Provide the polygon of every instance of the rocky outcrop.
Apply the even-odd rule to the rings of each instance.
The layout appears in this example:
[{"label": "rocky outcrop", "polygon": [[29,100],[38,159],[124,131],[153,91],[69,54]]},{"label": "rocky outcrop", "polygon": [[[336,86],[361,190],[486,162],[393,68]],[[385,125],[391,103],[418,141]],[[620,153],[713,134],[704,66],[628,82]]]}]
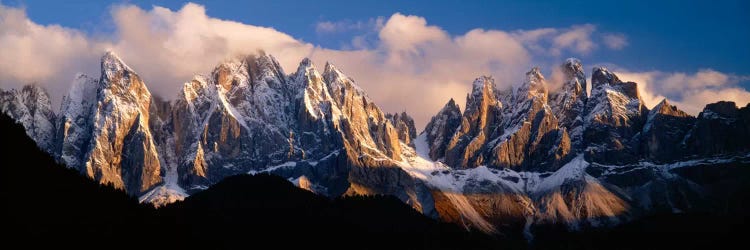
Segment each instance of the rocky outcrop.
[{"label": "rocky outcrop", "polygon": [[[354,84],[353,80],[345,75],[331,64],[327,63],[323,75],[335,104],[338,106],[341,113],[341,117],[337,121],[340,130],[344,140],[345,146],[363,154],[361,159],[368,158],[371,160],[380,156],[384,156],[400,162],[401,149],[396,130],[384,114],[372,101],[361,88]],[[359,159],[354,160],[360,164],[367,164]]]},{"label": "rocky outcrop", "polygon": [[548,98],[548,91],[545,80],[538,68],[534,68],[526,74],[526,80],[519,86],[513,98],[512,106],[506,114],[503,126],[503,133],[487,145],[493,150],[490,165],[498,167],[529,170],[554,170],[560,167],[567,159],[570,149],[570,139],[565,129],[560,129],[555,115],[547,104]]},{"label": "rocky outcrop", "polygon": [[56,155],[62,163],[71,168],[80,169],[84,164],[86,152],[87,152],[93,128],[93,113],[97,100],[97,96],[98,80],[83,74],[77,74],[67,95],[63,97],[56,130],[54,151]]},{"label": "rocky outcrop", "polygon": [[695,123],[695,117],[691,116],[672,105],[665,99],[649,111],[642,133],[641,147],[644,151],[645,158],[655,162],[666,162],[678,160],[685,156],[684,152],[686,149],[683,143],[684,138]]},{"label": "rocky outcrop", "polygon": [[460,107],[455,102],[452,97],[447,104],[438,112],[438,114],[431,118],[430,122],[427,124],[423,133],[426,137],[426,141],[429,147],[429,157],[434,160],[437,160],[445,157],[445,153],[447,146],[457,129],[461,125],[462,117]]},{"label": "rocky outcrop", "polygon": [[416,128],[414,124],[414,120],[405,112],[400,113],[402,114],[397,113],[391,114],[386,114],[386,117],[397,130],[399,140],[410,146],[414,147],[414,143],[413,141],[417,135]]},{"label": "rocky outcrop", "polygon": [[446,148],[445,157],[445,162],[449,165],[458,168],[470,168],[485,164],[484,152],[482,150],[485,144],[493,134],[498,134],[501,128],[501,114],[503,106],[495,92],[496,88],[493,78],[484,76],[474,80],[471,94],[467,95],[466,108],[461,119],[461,123],[449,142]]},{"label": "rocky outcrop", "polygon": [[586,77],[580,60],[573,58],[569,58],[560,67],[564,76],[564,80],[559,90],[553,93],[550,93],[549,104],[553,113],[557,116],[560,127],[565,128],[571,138],[572,150],[576,152],[580,152],[582,145],[583,121],[584,109],[588,98],[586,88]]},{"label": "rocky outcrop", "polygon": [[101,64],[102,72],[97,91],[97,102],[93,110],[93,123],[89,145],[81,170],[87,175],[100,181],[126,190],[130,193],[137,194],[147,190],[161,182],[161,165],[154,141],[149,128],[149,115],[151,100],[151,95],[140,77],[126,65],[112,52],[108,52],[102,59]]},{"label": "rocky outcrop", "polygon": [[639,149],[641,139],[639,135],[645,123],[648,110],[640,96],[637,87],[637,83],[631,82],[623,82],[613,73],[602,67],[595,67],[592,76],[592,88],[591,95],[586,104],[584,123],[583,140],[586,147],[584,151],[588,160],[595,162],[614,164],[621,164],[635,162],[640,158]]}]

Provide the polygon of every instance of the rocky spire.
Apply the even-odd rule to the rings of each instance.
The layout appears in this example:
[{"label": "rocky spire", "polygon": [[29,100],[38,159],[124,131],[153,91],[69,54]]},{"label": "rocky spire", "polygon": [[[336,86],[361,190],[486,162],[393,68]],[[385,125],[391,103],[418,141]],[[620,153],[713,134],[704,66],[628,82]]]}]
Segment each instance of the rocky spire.
[{"label": "rocky spire", "polygon": [[330,112],[331,103],[332,99],[322,75],[317,71],[312,61],[305,57],[298,66],[297,72],[292,77],[292,81],[291,85],[297,85],[299,93],[294,96],[301,95],[304,109],[308,112],[312,119],[318,119],[323,117]]},{"label": "rocky spire", "polygon": [[570,135],[574,151],[578,151],[582,148],[583,114],[587,100],[586,85],[586,78],[580,60],[573,58],[569,58],[560,66],[560,70],[563,72],[564,76],[563,82],[560,89],[554,93],[550,93],[550,99],[549,104],[553,112],[557,117],[561,127],[566,128]]},{"label": "rocky spire", "polygon": [[586,153],[587,160],[613,164],[631,162],[638,159],[640,139],[637,135],[643,128],[648,110],[640,96],[637,87],[637,83],[631,82],[622,82],[619,78],[604,67],[594,67],[592,77],[592,88],[591,95],[587,101],[583,119],[585,129],[583,136],[584,145],[588,145]]},{"label": "rocky spire", "polygon": [[415,146],[413,141],[417,135],[415,126],[413,118],[409,116],[406,112],[401,112],[403,113],[386,114],[386,118],[391,122],[397,131],[399,140],[403,142],[408,145]]},{"label": "rocky spire", "polygon": [[528,170],[553,170],[559,168],[568,158],[570,150],[570,140],[566,130],[559,128],[557,119],[547,104],[548,92],[546,81],[539,68],[535,67],[526,73],[524,82],[519,86],[513,97],[513,106],[506,112],[501,134],[497,135],[486,147],[490,150],[489,165],[496,167],[504,167]]},{"label": "rocky spire", "polygon": [[656,162],[666,162],[680,159],[683,153],[686,149],[682,141],[692,127],[695,122],[695,118],[680,110],[675,106],[671,105],[666,98],[665,98],[649,112],[646,122],[643,128],[641,141],[643,150],[646,158]]},{"label": "rocky spire", "polygon": [[546,81],[544,77],[541,73],[539,67],[534,67],[526,73],[526,77],[524,82],[520,85],[516,92],[516,97],[517,97],[515,101],[516,105],[530,99],[534,98],[538,99],[543,103],[547,103],[548,91]]},{"label": "rocky spire", "polygon": [[82,171],[89,176],[98,180],[103,183],[109,183],[132,194],[138,194],[147,190],[161,182],[159,156],[149,126],[149,110],[152,99],[150,93],[141,79],[134,71],[120,60],[111,50],[103,56],[101,61],[102,71],[97,92],[97,103],[93,111],[92,132]]},{"label": "rocky spire", "polygon": [[493,77],[483,76],[475,79],[473,83],[472,93],[467,96],[466,109],[464,113],[459,127],[446,148],[445,159],[449,165],[457,167],[475,167],[484,164],[484,157],[481,149],[487,140],[491,133],[495,133],[501,122],[502,105],[495,93],[496,88]]},{"label": "rocky spire", "polygon": [[55,142],[55,151],[66,166],[77,169],[83,166],[83,157],[87,150],[86,146],[90,139],[92,126],[93,111],[97,102],[97,98],[98,80],[83,74],[79,73],[75,78],[67,95],[63,97],[59,117]]},{"label": "rocky spire", "polygon": [[430,149],[429,156],[434,160],[436,160],[444,157],[447,145],[461,123],[461,111],[459,107],[451,97],[448,103],[434,116],[432,117],[430,121],[426,126],[422,136],[426,136],[427,143]]}]

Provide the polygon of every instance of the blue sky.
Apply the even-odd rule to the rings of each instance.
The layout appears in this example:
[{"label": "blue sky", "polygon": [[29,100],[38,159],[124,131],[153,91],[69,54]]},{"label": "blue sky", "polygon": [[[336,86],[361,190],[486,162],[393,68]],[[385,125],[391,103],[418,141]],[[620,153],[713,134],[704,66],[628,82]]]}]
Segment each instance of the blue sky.
[{"label": "blue sky", "polygon": [[[613,62],[633,70],[691,71],[707,68],[744,75],[750,75],[750,11],[750,1],[507,1],[290,1],[286,0],[264,1],[193,1],[206,7],[209,16],[257,25],[272,27],[302,40],[330,48],[339,48],[351,38],[344,35],[321,35],[316,33],[315,23],[322,21],[359,21],[380,16],[387,17],[396,12],[425,17],[430,24],[436,25],[455,35],[476,28],[510,30],[546,27],[565,27],[577,24],[589,23],[597,25],[599,29],[626,34],[628,39],[627,50],[605,51],[591,55],[587,59],[599,62]],[[58,24],[91,32],[101,32],[107,30],[102,24],[108,22],[107,12],[112,4],[129,3],[148,9],[155,5],[177,10],[184,5],[185,1],[55,1],[11,0],[3,3],[10,6],[25,6],[30,19],[41,24]]]},{"label": "blue sky", "polygon": [[531,66],[541,66],[550,83],[555,83],[555,68],[567,57],[581,58],[588,75],[592,67],[602,65],[610,67],[624,80],[638,82],[646,104],[650,107],[666,97],[690,114],[697,114],[706,103],[730,99],[743,106],[750,101],[750,1],[413,1],[195,1],[193,5],[182,1],[66,1],[0,0],[0,27],[9,31],[0,30],[0,54],[11,59],[0,63],[0,87],[13,87],[31,82],[42,84],[53,92],[65,93],[75,72],[98,75],[98,58],[104,50],[114,50],[145,79],[152,92],[170,98],[195,74],[207,73],[222,59],[238,53],[251,53],[257,49],[264,49],[277,57],[287,71],[293,71],[302,57],[310,57],[318,66],[330,61],[356,80],[386,112],[408,111],[421,126],[451,97],[461,104],[475,77],[487,74],[494,76],[499,88],[507,88],[518,84]]}]

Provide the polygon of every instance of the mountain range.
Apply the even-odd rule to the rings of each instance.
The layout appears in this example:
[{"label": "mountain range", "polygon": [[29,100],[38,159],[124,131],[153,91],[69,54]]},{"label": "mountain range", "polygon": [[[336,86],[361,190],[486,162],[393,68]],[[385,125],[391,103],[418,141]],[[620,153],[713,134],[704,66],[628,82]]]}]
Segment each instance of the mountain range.
[{"label": "mountain range", "polygon": [[43,88],[34,85],[0,92],[0,110],[22,125],[41,150],[51,155],[56,161],[95,180],[125,192],[142,202],[161,206],[180,201],[234,175],[267,173],[282,177],[298,187],[326,197],[390,194],[424,215],[490,234],[520,233],[529,240],[555,226],[573,231],[614,226],[656,214],[708,213],[728,214],[743,211],[745,187],[741,180],[749,176],[745,169],[750,163],[750,104],[740,108],[734,102],[709,103],[696,118],[685,113],[665,100],[649,110],[640,95],[636,83],[623,81],[605,67],[593,67],[590,86],[580,60],[570,58],[559,65],[565,76],[560,89],[552,89],[539,68],[531,68],[517,88],[498,90],[492,77],[482,76],[475,79],[463,109],[450,99],[419,134],[408,113],[388,114],[382,111],[356,82],[328,62],[321,73],[309,59],[302,60],[295,72],[287,74],[274,57],[263,52],[230,58],[216,66],[210,74],[194,76],[170,102],[151,94],[144,80],[112,51],[102,56],[100,77],[77,75],[58,112],[53,111],[49,95]]}]

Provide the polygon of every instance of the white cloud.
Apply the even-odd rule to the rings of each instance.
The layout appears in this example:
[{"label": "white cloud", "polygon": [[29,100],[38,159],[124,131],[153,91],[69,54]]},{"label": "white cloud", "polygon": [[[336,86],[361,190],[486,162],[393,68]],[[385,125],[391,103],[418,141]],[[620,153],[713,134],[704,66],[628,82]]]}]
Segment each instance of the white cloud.
[{"label": "white cloud", "polygon": [[659,103],[662,99],[667,98],[672,103],[689,114],[696,115],[704,108],[706,104],[722,101],[734,101],[740,107],[747,105],[750,101],[750,92],[738,86],[740,81],[748,78],[719,72],[711,69],[703,69],[693,73],[649,71],[651,72],[639,72],[617,71],[616,74],[624,81],[633,81],[638,83],[640,92],[649,109]]},{"label": "white cloud", "polygon": [[[57,93],[67,93],[67,87],[76,72],[89,68],[91,64],[96,64],[99,55],[95,52],[100,45],[92,41],[81,32],[56,25],[39,25],[29,20],[24,10],[4,7],[0,4],[0,87],[7,85],[15,87],[23,83],[37,83],[49,86],[48,92]],[[68,77],[61,78],[62,74]],[[60,100],[61,96],[54,99]]]},{"label": "white cloud", "polygon": [[609,48],[615,50],[620,50],[627,46],[628,42],[627,38],[624,34],[618,33],[610,33],[608,34],[604,34],[602,38],[605,45]]},{"label": "white cloud", "polygon": [[598,46],[594,43],[591,38],[591,34],[596,30],[596,26],[589,24],[574,26],[568,30],[565,31],[556,36],[553,41],[554,45],[552,52],[554,54],[559,54],[561,50],[566,48],[570,48],[574,51],[582,54],[586,54],[592,51]]},{"label": "white cloud", "polygon": [[[591,38],[597,27],[587,24],[569,27],[509,31],[476,29],[457,35],[450,34],[438,26],[430,25],[425,18],[397,13],[388,18],[377,18],[364,21],[325,22],[317,24],[316,31],[323,32],[362,31],[368,36],[355,36],[350,50],[329,49],[307,43],[274,29],[214,18],[207,15],[203,6],[190,3],[175,11],[156,6],[148,11],[132,5],[115,5],[111,11],[115,31],[105,39],[97,39],[80,31],[53,25],[39,25],[28,19],[23,10],[0,6],[0,88],[16,87],[34,81],[46,86],[53,93],[66,93],[75,72],[82,71],[98,77],[98,59],[106,49],[112,49],[142,76],[153,93],[169,98],[176,96],[179,88],[195,74],[208,73],[221,61],[234,55],[252,53],[262,49],[275,56],[290,74],[304,56],[311,58],[319,67],[329,60],[357,81],[385,111],[394,112],[406,111],[414,116],[418,127],[423,126],[451,97],[462,104],[474,78],[481,75],[493,75],[500,89],[505,89],[520,81],[532,63],[557,57],[563,52],[584,54],[593,51],[598,46]],[[721,80],[714,70],[684,76],[695,80],[691,86],[706,82],[722,87],[706,92],[684,95],[684,99],[697,98],[709,99],[713,96],[732,95],[739,99],[747,97],[728,80]],[[649,93],[666,93],[671,90],[668,84],[652,91],[653,85],[659,78],[652,76],[644,81]],[[672,81],[681,83],[680,75],[675,74]],[[53,95],[59,103],[60,94]]]}]

